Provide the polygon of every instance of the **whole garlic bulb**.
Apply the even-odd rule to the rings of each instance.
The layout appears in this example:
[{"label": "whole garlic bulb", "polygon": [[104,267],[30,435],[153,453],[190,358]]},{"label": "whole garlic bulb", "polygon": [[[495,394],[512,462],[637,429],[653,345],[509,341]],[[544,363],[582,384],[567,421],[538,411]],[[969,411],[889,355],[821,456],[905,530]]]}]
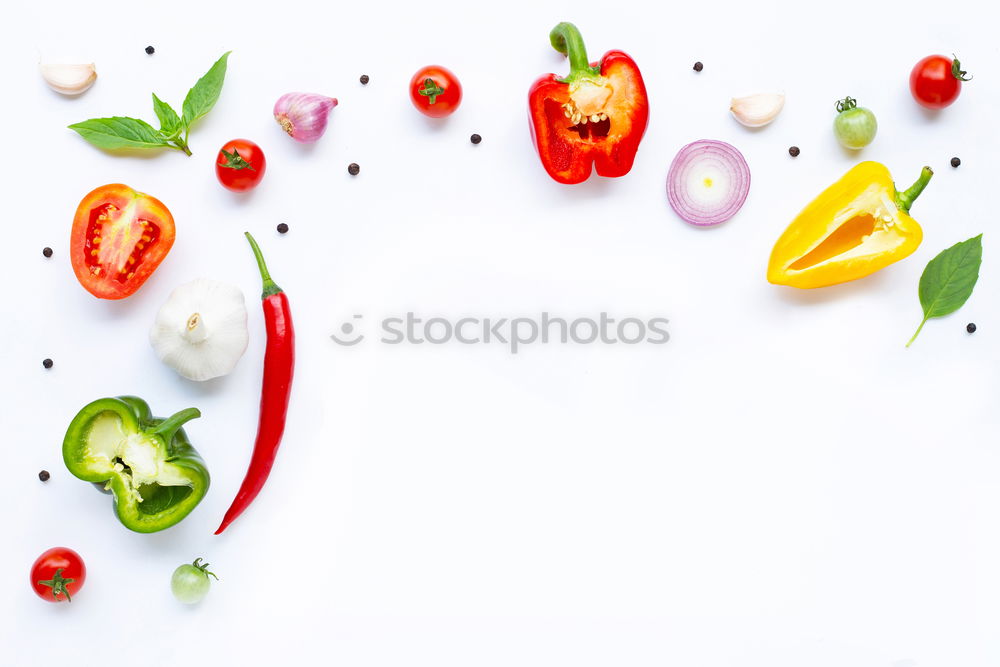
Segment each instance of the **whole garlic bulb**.
[{"label": "whole garlic bulb", "polygon": [[785,95],[776,93],[761,93],[732,99],[730,110],[738,122],[747,127],[760,127],[771,123],[781,111],[785,101]]},{"label": "whole garlic bulb", "polygon": [[202,381],[225,375],[232,371],[248,346],[249,337],[245,301],[242,291],[232,285],[208,279],[198,279],[176,288],[160,309],[150,333],[150,342],[160,360],[188,379]]}]

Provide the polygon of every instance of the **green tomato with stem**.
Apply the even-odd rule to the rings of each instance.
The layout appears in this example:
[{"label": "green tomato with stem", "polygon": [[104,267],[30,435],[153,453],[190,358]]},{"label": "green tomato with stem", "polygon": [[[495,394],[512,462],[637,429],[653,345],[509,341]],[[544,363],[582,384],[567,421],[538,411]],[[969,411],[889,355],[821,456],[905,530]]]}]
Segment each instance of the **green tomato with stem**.
[{"label": "green tomato with stem", "polygon": [[858,150],[870,144],[875,138],[877,131],[877,122],[875,116],[871,110],[857,106],[857,101],[853,98],[847,97],[836,102],[837,115],[834,122],[834,132],[839,143],[846,148],[853,150]]},{"label": "green tomato with stem", "polygon": [[192,564],[185,564],[178,567],[174,572],[171,579],[171,590],[177,600],[186,604],[195,604],[201,601],[209,591],[211,583],[209,576],[219,579],[214,573],[208,570],[209,564],[201,562],[202,558],[196,558]]}]

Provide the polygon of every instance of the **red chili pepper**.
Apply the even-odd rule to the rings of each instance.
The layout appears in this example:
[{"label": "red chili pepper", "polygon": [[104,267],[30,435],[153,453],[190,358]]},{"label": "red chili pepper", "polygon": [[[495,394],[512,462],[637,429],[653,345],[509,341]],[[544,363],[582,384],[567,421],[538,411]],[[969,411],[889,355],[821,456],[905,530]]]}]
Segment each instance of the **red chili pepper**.
[{"label": "red chili pepper", "polygon": [[550,73],[537,79],[529,91],[529,110],[532,138],[543,165],[551,177],[560,183],[573,184],[586,181],[594,166],[600,176],[619,177],[629,173],[648,121],[648,99],[640,71],[630,56],[618,50],[608,51],[597,64],[588,63],[585,47],[578,29],[572,23],[560,23],[550,33],[551,44],[558,51],[568,56],[571,68],[568,76],[561,79]]},{"label": "red chili pepper", "polygon": [[241,487],[215,534],[220,534],[250,505],[264,485],[270,472],[283,435],[294,369],[294,332],[288,299],[284,292],[271,279],[259,247],[251,235],[245,234],[253,250],[263,281],[262,297],[267,336],[267,345],[265,354],[259,422],[257,434],[249,467]]}]

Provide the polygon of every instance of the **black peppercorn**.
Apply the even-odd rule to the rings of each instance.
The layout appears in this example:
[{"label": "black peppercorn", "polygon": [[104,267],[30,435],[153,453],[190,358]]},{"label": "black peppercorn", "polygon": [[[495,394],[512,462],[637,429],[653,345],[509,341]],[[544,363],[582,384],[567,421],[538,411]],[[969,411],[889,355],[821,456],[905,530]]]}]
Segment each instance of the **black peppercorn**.
[{"label": "black peppercorn", "polygon": [[50,479],[50,473],[46,470],[41,470],[38,474],[39,481],[46,482]]},{"label": "black peppercorn", "polygon": [[155,50],[153,46],[149,46],[145,47],[145,54],[150,55],[154,54]]},{"label": "black peppercorn", "polygon": [[957,168],[961,164],[961,160],[957,157],[953,157],[950,162],[950,163],[953,168]]},{"label": "black peppercorn", "polygon": [[977,326],[973,323],[968,323],[966,329],[969,334],[973,333],[977,330]]},{"label": "black peppercorn", "polygon": [[285,223],[281,223],[277,225],[277,229],[278,233],[283,234],[287,233],[289,229],[288,225]]},{"label": "black peppercorn", "polygon": [[359,175],[360,170],[360,166],[356,163],[351,163],[348,167],[348,173],[353,176]]},{"label": "black peppercorn", "polygon": [[699,61],[694,63],[693,70],[697,72],[701,72],[702,71],[704,66],[702,62]]},{"label": "black peppercorn", "polygon": [[478,134],[473,134],[471,135],[470,140],[472,144],[477,144],[481,143],[482,139],[482,137]]},{"label": "black peppercorn", "polygon": [[368,84],[370,80],[369,76],[366,74],[364,74],[360,76],[360,83],[364,85]]},{"label": "black peppercorn", "polygon": [[49,247],[45,247],[42,252],[43,256],[47,258],[51,258],[53,254],[53,250]]},{"label": "black peppercorn", "polygon": [[790,156],[795,157],[799,156],[800,152],[800,151],[799,147],[795,146],[791,146],[788,150]]},{"label": "black peppercorn", "polygon": [[52,359],[47,358],[43,360],[42,364],[45,369],[50,369],[53,367],[54,363]]}]

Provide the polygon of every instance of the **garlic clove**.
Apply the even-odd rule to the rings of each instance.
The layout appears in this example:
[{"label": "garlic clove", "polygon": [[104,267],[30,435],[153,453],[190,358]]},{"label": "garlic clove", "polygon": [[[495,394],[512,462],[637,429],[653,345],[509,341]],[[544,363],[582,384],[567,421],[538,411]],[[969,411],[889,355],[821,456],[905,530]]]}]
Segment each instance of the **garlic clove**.
[{"label": "garlic clove", "polygon": [[73,96],[81,94],[90,88],[96,80],[97,76],[95,65],[91,64],[40,64],[40,71],[47,84],[55,91],[65,95]]},{"label": "garlic clove", "polygon": [[761,93],[732,99],[730,110],[738,122],[747,127],[759,127],[767,125],[775,119],[784,106],[785,95],[776,93]]},{"label": "garlic clove", "polygon": [[249,338],[245,301],[242,292],[236,287],[213,280],[201,279],[177,287],[160,309],[149,335],[151,344],[159,359],[186,378],[198,382],[226,375],[232,371],[248,346]]}]

